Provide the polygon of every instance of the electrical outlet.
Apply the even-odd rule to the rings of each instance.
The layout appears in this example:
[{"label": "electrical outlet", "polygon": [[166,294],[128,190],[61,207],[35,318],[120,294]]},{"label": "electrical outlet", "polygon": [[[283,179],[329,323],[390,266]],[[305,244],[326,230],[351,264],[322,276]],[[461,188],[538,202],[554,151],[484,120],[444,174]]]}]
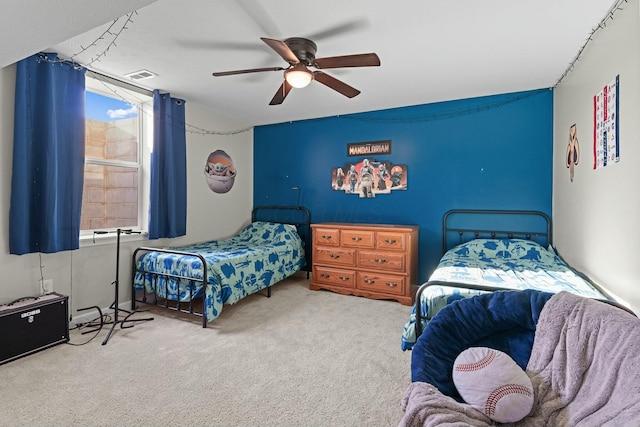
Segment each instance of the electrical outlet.
[{"label": "electrical outlet", "polygon": [[40,281],[41,285],[41,291],[42,295],[48,294],[52,292],[53,292],[53,279],[45,279]]}]

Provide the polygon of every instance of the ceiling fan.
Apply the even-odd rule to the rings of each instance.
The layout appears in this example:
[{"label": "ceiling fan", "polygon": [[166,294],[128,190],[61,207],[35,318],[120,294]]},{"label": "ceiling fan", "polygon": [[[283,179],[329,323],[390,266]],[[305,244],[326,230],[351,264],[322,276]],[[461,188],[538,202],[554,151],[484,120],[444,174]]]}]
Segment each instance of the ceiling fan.
[{"label": "ceiling fan", "polygon": [[270,67],[238,70],[212,73],[215,77],[269,71],[284,71],[284,81],[272,99],[269,105],[277,105],[282,103],[293,87],[300,88],[307,86],[314,80],[350,98],[357,96],[360,91],[320,70],[337,68],[356,67],[380,66],[380,60],[376,53],[372,53],[316,58],[317,46],[311,39],[298,37],[288,38],[283,41],[264,37],[260,39],[282,57],[290,65],[286,67]]}]

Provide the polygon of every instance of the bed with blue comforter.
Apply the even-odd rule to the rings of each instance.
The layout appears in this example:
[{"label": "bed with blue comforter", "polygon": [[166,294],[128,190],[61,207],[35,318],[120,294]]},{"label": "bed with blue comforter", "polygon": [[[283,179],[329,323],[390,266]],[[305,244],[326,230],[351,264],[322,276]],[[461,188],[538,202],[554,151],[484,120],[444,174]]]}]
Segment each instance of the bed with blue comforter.
[{"label": "bed with blue comforter", "polygon": [[170,306],[183,312],[180,303],[185,302],[190,307],[186,310],[193,313],[193,301],[200,297],[202,305],[203,326],[219,316],[224,304],[232,304],[265,288],[270,291],[270,286],[294,274],[305,266],[305,246],[294,225],[262,221],[254,221],[235,236],[227,239],[204,242],[186,246],[162,249],[154,248],[138,248],[134,254],[133,291],[135,301],[156,304],[160,298],[169,309],[169,302],[176,302]]},{"label": "bed with blue comforter", "polygon": [[[494,232],[488,233],[489,238],[483,237],[479,232],[454,226],[453,231],[456,236],[468,231],[476,238],[457,244],[446,251],[428,281],[421,286],[416,295],[416,302],[408,321],[404,326],[401,341],[402,350],[411,349],[417,338],[427,324],[442,308],[454,301],[494,290],[524,290],[531,289],[544,292],[555,293],[562,291],[589,298],[608,300],[612,299],[585,276],[568,266],[558,255],[550,243],[550,235],[544,236],[543,243],[534,240],[535,233],[524,232],[521,239],[510,232],[503,233],[505,237],[500,237]],[[501,211],[468,211],[473,214],[490,212],[493,214]],[[519,211],[507,211],[508,215],[520,215]],[[444,227],[445,236],[449,229]],[[528,215],[536,212],[525,211]],[[467,211],[450,211],[455,213]],[[421,310],[416,313],[417,306]]]}]

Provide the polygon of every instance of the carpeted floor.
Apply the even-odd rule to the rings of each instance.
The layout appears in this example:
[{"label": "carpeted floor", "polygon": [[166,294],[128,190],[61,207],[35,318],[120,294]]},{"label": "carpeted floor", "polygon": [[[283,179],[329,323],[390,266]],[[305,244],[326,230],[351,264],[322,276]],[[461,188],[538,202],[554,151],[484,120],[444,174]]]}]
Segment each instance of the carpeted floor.
[{"label": "carpeted floor", "polygon": [[[220,317],[203,330],[200,319],[155,309],[151,313],[155,320],[127,329],[116,329],[107,345],[101,345],[108,328],[90,343],[80,346],[63,344],[0,366],[0,426],[396,426],[401,418],[400,399],[410,380],[410,352],[402,352],[399,345],[402,329],[411,308],[392,301],[380,301],[308,289],[308,279],[296,277],[273,286],[272,297],[253,295],[234,305],[225,306]],[[79,343],[87,338],[72,332],[72,342]],[[133,317],[149,317],[147,312]]]}]

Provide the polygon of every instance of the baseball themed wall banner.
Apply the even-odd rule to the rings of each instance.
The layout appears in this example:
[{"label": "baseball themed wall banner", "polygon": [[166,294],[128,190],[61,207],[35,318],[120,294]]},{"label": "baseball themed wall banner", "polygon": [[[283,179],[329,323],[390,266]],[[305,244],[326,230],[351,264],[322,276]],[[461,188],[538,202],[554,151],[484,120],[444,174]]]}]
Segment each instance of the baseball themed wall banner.
[{"label": "baseball themed wall banner", "polygon": [[607,85],[593,97],[594,107],[594,144],[593,148],[594,152],[594,169],[602,168],[613,163],[617,163],[620,159],[619,134],[619,75],[617,75],[614,80]]}]

